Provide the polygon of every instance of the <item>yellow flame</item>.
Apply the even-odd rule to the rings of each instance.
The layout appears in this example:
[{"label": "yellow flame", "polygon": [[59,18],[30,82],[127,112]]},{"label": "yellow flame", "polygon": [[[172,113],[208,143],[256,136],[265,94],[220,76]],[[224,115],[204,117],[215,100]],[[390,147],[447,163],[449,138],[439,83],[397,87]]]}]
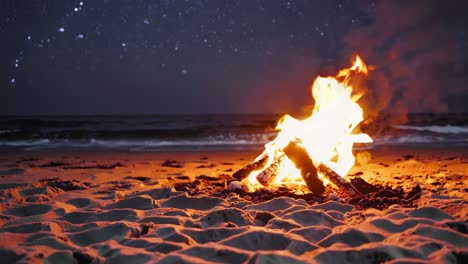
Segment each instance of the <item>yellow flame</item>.
[{"label": "yellow flame", "polygon": [[[362,95],[352,95],[353,87],[348,83],[352,74],[367,74],[368,70],[361,58],[357,56],[352,67],[338,71],[337,77],[317,77],[312,86],[312,94],[315,101],[315,105],[311,115],[302,121],[287,115],[283,116],[277,124],[278,136],[273,140],[265,145],[265,151],[257,159],[268,156],[268,161],[264,167],[251,173],[244,181],[252,190],[262,187],[257,181],[256,176],[271,165],[275,158],[282,155],[282,150],[292,141],[300,142],[316,165],[323,163],[330,167],[343,177],[347,174],[354,164],[355,160],[352,150],[354,143],[371,143],[372,139],[369,135],[361,133],[353,133],[359,123],[363,121],[363,110],[357,102]],[[270,187],[286,184],[290,187],[305,185],[298,170],[290,160],[286,157],[279,170],[278,176]]]}]

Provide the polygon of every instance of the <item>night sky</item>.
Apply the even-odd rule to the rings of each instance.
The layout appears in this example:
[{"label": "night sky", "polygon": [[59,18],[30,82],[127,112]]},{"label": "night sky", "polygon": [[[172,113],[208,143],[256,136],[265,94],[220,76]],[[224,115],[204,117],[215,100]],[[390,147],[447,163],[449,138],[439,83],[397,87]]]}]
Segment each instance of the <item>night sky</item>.
[{"label": "night sky", "polygon": [[421,112],[468,112],[468,1],[386,1],[240,0],[163,0],[159,1],[139,0],[90,0],[86,1],[48,0],[1,0],[0,5],[0,115],[91,114],[189,114],[212,113],[298,113],[308,110],[313,102],[310,95],[310,85],[317,74],[331,75],[341,68],[349,66],[353,55],[358,54],[369,64],[376,66],[367,83],[366,107],[375,112],[398,111]]}]

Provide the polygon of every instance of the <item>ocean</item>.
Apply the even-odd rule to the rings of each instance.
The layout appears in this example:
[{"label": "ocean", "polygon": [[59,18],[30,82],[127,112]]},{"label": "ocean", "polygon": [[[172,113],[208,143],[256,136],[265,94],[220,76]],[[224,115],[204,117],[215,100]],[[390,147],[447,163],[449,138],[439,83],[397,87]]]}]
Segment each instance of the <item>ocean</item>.
[{"label": "ocean", "polygon": [[[19,149],[28,151],[39,150],[115,150],[138,151],[175,151],[263,149],[264,145],[276,136],[275,126],[281,115],[137,115],[135,116],[32,116],[28,117],[8,116],[0,117],[0,150]],[[408,122],[396,124],[386,123],[384,119],[363,130],[375,140],[372,144],[355,146],[359,148],[372,148],[388,145],[447,145],[468,146],[468,114],[408,114]]]}]

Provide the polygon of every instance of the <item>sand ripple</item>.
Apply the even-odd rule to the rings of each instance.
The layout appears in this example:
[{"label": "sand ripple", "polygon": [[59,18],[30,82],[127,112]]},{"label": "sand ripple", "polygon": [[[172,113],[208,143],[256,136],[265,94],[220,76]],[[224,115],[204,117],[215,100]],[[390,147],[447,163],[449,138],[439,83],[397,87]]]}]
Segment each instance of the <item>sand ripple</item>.
[{"label": "sand ripple", "polygon": [[39,202],[26,202],[1,209],[3,224],[0,229],[0,257],[5,264],[22,260],[26,262],[43,259],[50,263],[81,261],[85,262],[134,263],[150,262],[169,263],[332,263],[376,263],[386,261],[393,263],[456,262],[468,257],[468,224],[465,217],[460,217],[465,207],[456,207],[461,202],[447,200],[444,207],[428,202],[420,208],[406,208],[396,205],[382,211],[371,208],[364,210],[336,201],[310,205],[304,201],[285,197],[255,204],[233,194],[226,199],[203,196],[192,196],[166,188],[159,188],[131,193],[121,198],[110,199],[102,196],[82,195],[82,189],[64,191],[50,187],[43,188],[23,186],[12,190],[22,196],[47,195],[51,200]]}]

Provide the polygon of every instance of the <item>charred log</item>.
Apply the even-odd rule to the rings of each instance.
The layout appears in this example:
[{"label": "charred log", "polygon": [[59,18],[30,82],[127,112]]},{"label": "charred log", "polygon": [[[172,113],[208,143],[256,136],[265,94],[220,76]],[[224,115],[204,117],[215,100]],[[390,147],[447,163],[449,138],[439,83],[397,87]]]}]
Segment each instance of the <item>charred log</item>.
[{"label": "charred log", "polygon": [[258,182],[264,186],[268,186],[273,182],[274,182],[275,178],[279,175],[280,171],[284,164],[283,161],[288,158],[284,155],[286,154],[282,153],[275,157],[271,165],[269,166],[257,175],[256,180],[257,178]]},{"label": "charred log", "polygon": [[354,186],[354,185],[346,180],[325,164],[321,163],[318,167],[318,169],[323,175],[326,178],[341,190],[345,191],[347,194],[353,197],[362,195]]},{"label": "charred log", "polygon": [[241,181],[247,177],[252,171],[257,170],[263,167],[267,163],[268,159],[267,155],[265,153],[261,158],[247,165],[241,169],[237,171],[233,174],[233,178],[234,178],[239,181]]},{"label": "charred log", "polygon": [[301,175],[310,191],[317,194],[321,194],[326,190],[322,182],[318,177],[317,170],[305,149],[300,146],[294,142],[290,142],[283,150],[284,152],[295,165],[301,172]]}]

